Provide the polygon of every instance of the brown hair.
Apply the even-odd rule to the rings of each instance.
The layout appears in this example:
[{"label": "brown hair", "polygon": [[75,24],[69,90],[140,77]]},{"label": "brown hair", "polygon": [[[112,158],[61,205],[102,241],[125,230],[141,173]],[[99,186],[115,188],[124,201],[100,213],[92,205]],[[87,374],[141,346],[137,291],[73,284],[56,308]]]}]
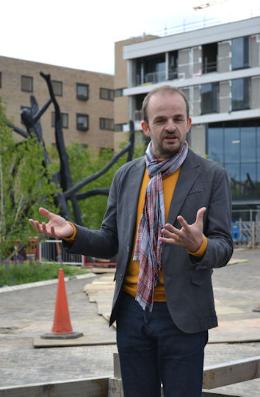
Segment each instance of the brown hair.
[{"label": "brown hair", "polygon": [[165,85],[155,88],[146,95],[143,101],[141,110],[142,112],[142,117],[144,121],[148,122],[148,118],[147,111],[149,102],[151,97],[156,94],[159,93],[163,93],[167,92],[171,94],[175,94],[176,93],[180,95],[181,95],[185,102],[186,106],[186,114],[188,119],[189,117],[189,104],[187,99],[183,91],[175,87],[168,85]]}]

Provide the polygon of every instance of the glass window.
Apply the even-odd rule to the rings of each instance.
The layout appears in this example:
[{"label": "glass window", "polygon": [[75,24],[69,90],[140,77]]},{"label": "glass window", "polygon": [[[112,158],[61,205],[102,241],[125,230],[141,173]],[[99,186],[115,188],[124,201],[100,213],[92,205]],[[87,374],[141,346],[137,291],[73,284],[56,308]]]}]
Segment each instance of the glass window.
[{"label": "glass window", "polygon": [[233,200],[250,199],[259,199],[260,193],[260,120],[255,119],[212,124],[208,126],[207,143],[208,158],[219,162],[225,167],[230,177]]},{"label": "glass window", "polygon": [[233,111],[238,110],[249,109],[249,87],[250,79],[248,78],[243,78],[239,79],[236,79],[232,80],[232,109]]},{"label": "glass window", "polygon": [[114,129],[114,120],[109,118],[100,118],[100,129],[104,130],[108,130],[113,131]]},{"label": "glass window", "polygon": [[114,91],[113,89],[101,88],[100,89],[100,99],[108,100],[113,101],[114,99]]},{"label": "glass window", "polygon": [[76,95],[77,99],[84,101],[88,99],[89,97],[89,86],[88,84],[76,83]]},{"label": "glass window", "polygon": [[202,46],[202,69],[203,73],[217,72],[217,62],[218,44],[216,43],[211,43]]},{"label": "glass window", "polygon": [[226,163],[225,164],[225,168],[227,171],[232,181],[233,182],[238,183],[236,182],[240,182],[240,165],[233,163],[228,162]]},{"label": "glass window", "polygon": [[205,84],[201,85],[201,114],[215,113],[218,112],[218,108],[219,88],[219,83],[207,83],[209,84]]},{"label": "glass window", "polygon": [[260,163],[260,127],[256,127],[256,151],[257,161],[259,161]]},{"label": "glass window", "polygon": [[249,188],[252,187],[250,188],[254,187],[251,185],[255,183],[253,182],[256,182],[256,163],[252,164],[253,163],[241,163],[241,182],[243,183],[247,183]]},{"label": "glass window", "polygon": [[177,50],[169,53],[169,58],[168,75],[168,79],[170,80],[177,79],[178,77],[178,52]]},{"label": "glass window", "polygon": [[126,131],[128,126],[128,123],[117,123],[119,124],[114,124],[114,131],[119,132]]},{"label": "glass window", "polygon": [[149,83],[157,83],[165,80],[166,76],[165,71],[166,64],[165,59],[165,53],[149,56],[137,59],[136,64],[136,85],[142,84]]},{"label": "glass window", "polygon": [[241,38],[236,38],[232,40],[232,70],[234,70],[244,68],[248,68],[249,66],[249,38],[247,37],[239,37]]},{"label": "glass window", "polygon": [[230,178],[231,189],[232,193],[232,198],[235,199],[241,198],[241,190],[240,171],[240,164],[232,163],[225,163],[225,168]]},{"label": "glass window", "polygon": [[124,88],[117,88],[119,89],[115,89],[114,94],[115,97],[121,97],[125,94],[123,94]]},{"label": "glass window", "polygon": [[52,85],[54,93],[57,96],[62,96],[63,94],[63,83],[60,81],[52,80]]},{"label": "glass window", "polygon": [[257,179],[258,187],[260,187],[260,161],[258,162],[257,163]]},{"label": "glass window", "polygon": [[33,92],[33,77],[29,76],[23,76],[25,75],[21,76],[21,91],[26,92]]},{"label": "glass window", "polygon": [[256,163],[241,163],[241,187],[240,194],[244,196],[244,198],[254,198],[252,197],[258,198],[256,182],[257,182],[257,176],[256,174],[257,170]]},{"label": "glass window", "polygon": [[[65,129],[69,128],[69,117],[68,113],[61,113],[62,124],[62,128],[66,128]],[[55,127],[55,114],[53,111],[51,114],[51,126],[54,127]]]},{"label": "glass window", "polygon": [[144,83],[155,83],[165,81],[165,54],[160,54],[159,56],[153,57],[147,57],[147,58],[144,64]]},{"label": "glass window", "polygon": [[224,139],[223,128],[209,128],[208,131],[208,140],[207,144],[208,148],[208,157],[211,159],[220,163],[223,163],[224,159]]},{"label": "glass window", "polygon": [[89,127],[89,116],[86,114],[77,114],[76,117],[76,126],[77,130],[82,131],[87,131]]},{"label": "glass window", "polygon": [[230,162],[234,162],[239,163],[240,161],[240,142],[241,144],[240,137],[240,129],[238,128],[225,128],[224,137],[224,141],[225,155],[224,160]]},{"label": "glass window", "polygon": [[256,160],[256,150],[257,146],[256,137],[256,127],[242,127],[241,130],[241,161],[244,162],[255,162]]}]

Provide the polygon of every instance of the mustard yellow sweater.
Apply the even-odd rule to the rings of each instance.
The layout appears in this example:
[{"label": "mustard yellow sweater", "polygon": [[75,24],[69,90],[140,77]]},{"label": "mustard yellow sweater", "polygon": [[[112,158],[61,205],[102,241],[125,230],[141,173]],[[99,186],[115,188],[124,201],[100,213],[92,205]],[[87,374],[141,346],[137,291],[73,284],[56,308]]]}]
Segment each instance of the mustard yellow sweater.
[{"label": "mustard yellow sweater", "polygon": [[[165,216],[167,222],[171,202],[174,194],[175,189],[180,173],[180,168],[177,171],[170,175],[163,178],[163,192],[164,196]],[[123,290],[128,293],[134,297],[136,296],[137,286],[139,271],[139,262],[132,259],[128,267],[128,270],[125,278]],[[136,232],[142,215],[144,205],[146,190],[150,179],[146,170],[144,176],[142,183],[138,203],[137,213],[136,228]],[[166,300],[164,285],[163,273],[164,272],[160,271],[160,277],[158,285],[155,287],[154,296],[154,301],[161,302]],[[206,250],[207,244],[207,239],[205,239],[202,244],[198,251],[193,254],[197,256],[202,256]]]}]

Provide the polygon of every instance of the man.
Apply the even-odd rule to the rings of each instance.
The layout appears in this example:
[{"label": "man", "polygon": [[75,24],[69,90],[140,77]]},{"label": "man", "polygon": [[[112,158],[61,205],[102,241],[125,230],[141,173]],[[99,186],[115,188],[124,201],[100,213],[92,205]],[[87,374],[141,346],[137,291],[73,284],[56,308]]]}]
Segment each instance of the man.
[{"label": "man", "polygon": [[226,265],[232,254],[232,242],[230,234],[231,204],[228,178],[224,170],[216,164],[200,157],[188,149],[186,138],[191,126],[188,103],[182,91],[169,86],[162,86],[149,93],[144,100],[142,128],[145,135],[151,138],[145,157],[126,164],[116,173],[110,191],[106,213],[100,230],[90,230],[70,223],[44,209],[39,212],[49,218],[47,225],[31,220],[32,225],[40,232],[65,240],[65,245],[71,252],[107,258],[117,255],[116,282],[110,324],[117,320],[117,342],[125,397],[159,397],[162,382],[165,397],[201,397],[204,349],[208,339],[208,329],[217,326],[211,279],[213,268]]}]

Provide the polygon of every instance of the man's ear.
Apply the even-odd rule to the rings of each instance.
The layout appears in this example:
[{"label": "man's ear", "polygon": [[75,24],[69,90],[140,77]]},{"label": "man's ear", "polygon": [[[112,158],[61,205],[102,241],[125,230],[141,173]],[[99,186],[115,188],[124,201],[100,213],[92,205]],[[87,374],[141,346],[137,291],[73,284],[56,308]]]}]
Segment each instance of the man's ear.
[{"label": "man's ear", "polygon": [[187,121],[188,130],[190,130],[190,129],[192,125],[192,119],[190,116]]},{"label": "man's ear", "polygon": [[148,122],[144,120],[142,120],[141,123],[141,127],[143,131],[143,132],[146,136],[150,136],[150,130]]}]

